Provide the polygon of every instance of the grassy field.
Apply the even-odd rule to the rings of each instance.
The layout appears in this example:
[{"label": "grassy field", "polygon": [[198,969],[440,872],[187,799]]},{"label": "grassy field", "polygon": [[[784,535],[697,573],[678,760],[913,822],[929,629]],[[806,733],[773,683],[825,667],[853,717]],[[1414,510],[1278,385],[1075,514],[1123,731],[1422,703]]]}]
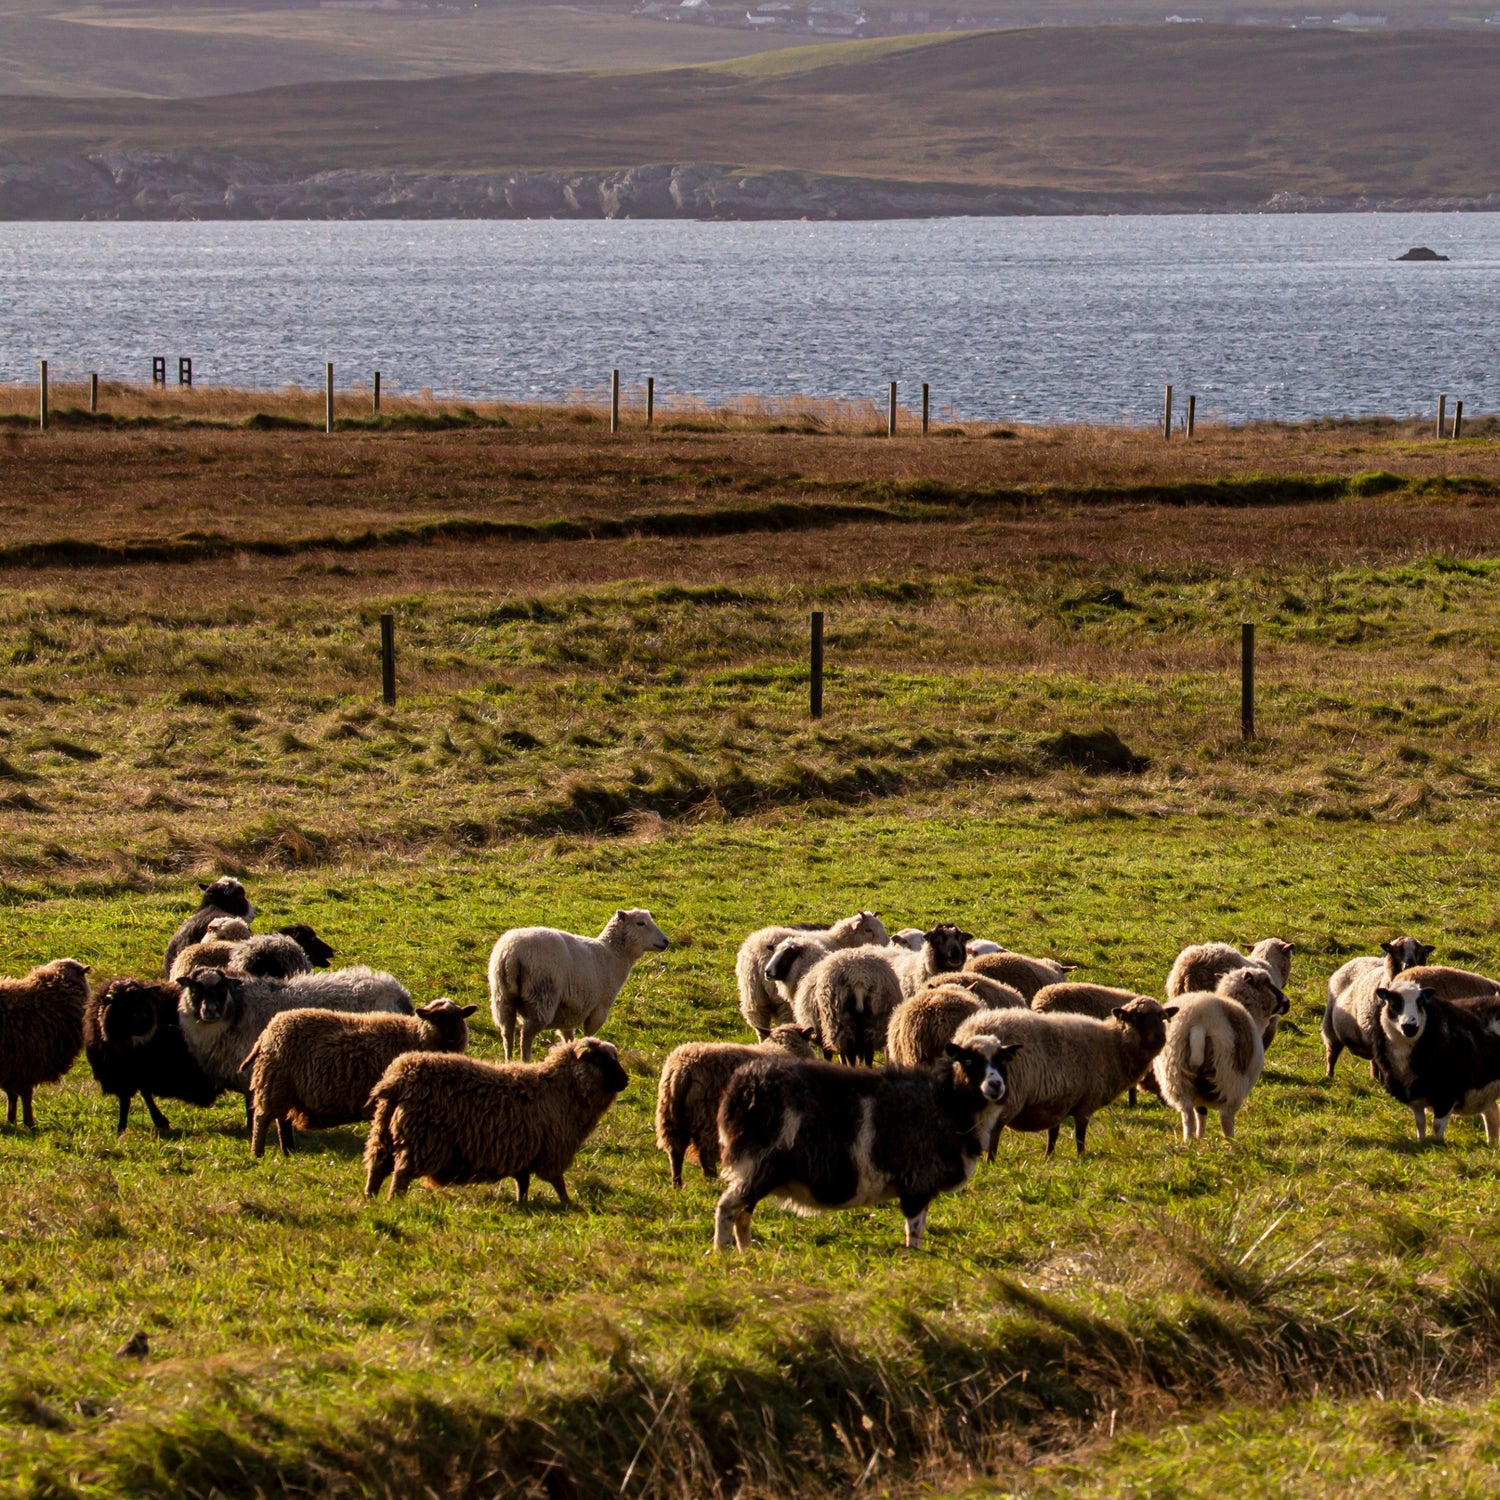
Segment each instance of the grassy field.
[{"label": "grassy field", "polygon": [[[66,414],[46,436],[20,425],[25,392],[0,393],[0,891],[4,972],[70,952],[106,973],[149,973],[202,877],[241,873],[268,921],[311,920],[345,958],[393,968],[416,994],[481,1002],[493,936],[522,921],[596,930],[618,904],[648,905],[674,943],[632,976],[606,1034],[622,1046],[633,1081],[573,1169],[574,1211],[472,1188],[363,1203],[357,1129],[311,1134],[292,1160],[250,1158],[238,1105],[166,1107],[179,1133],[164,1141],[137,1125],[121,1141],[85,1066],[39,1096],[37,1134],[0,1129],[0,1488],[13,1495],[823,1495],[1480,1496],[1496,1488],[1495,1375],[1500,1362],[1494,1160],[1472,1122],[1419,1150],[1408,1117],[1348,1061],[1325,1083],[1316,1024],[1324,977],[1347,956],[1410,929],[1452,960],[1491,970],[1500,956],[1500,889],[1494,880],[1500,449],[1490,431],[1438,445],[1414,422],[1210,430],[1190,446],[1127,430],[948,427],[927,440],[866,437],[874,413],[814,407],[680,413],[611,438],[596,411],[396,407],[385,425],[310,431],[311,396],[107,392],[108,426]],[[1080,976],[1157,990],[1178,947],[1202,936],[1295,940],[1292,1013],[1234,1142],[1184,1149],[1155,1100],[1104,1112],[1082,1163],[1015,1137],[965,1194],[937,1202],[927,1250],[906,1257],[894,1208],[801,1221],[764,1209],[750,1256],[709,1256],[713,1188],[697,1177],[675,1195],[650,1137],[655,1068],[680,1039],[739,1036],[730,965],[740,936],[766,919],[821,919],[865,905],[896,925],[943,920],[1081,964]],[[1261,628],[1260,738],[1239,742],[1235,647],[1242,618]],[[827,717],[805,719],[807,609],[829,615]],[[400,703],[379,704],[376,616],[398,614]],[[1105,728],[1146,763],[1126,772],[1097,760]],[[151,1342],[143,1361],[112,1354],[137,1329]],[[473,1050],[500,1052],[482,1013]]]},{"label": "grassy field", "polygon": [[490,72],[476,55],[473,76],[397,82],[345,82],[191,100],[0,99],[0,145],[34,154],[114,147],[215,149],[302,166],[460,171],[610,168],[697,161],[899,181],[1085,195],[1150,195],[1156,203],[1260,202],[1276,192],[1377,196],[1493,193],[1498,185],[1486,155],[1454,149],[1448,122],[1461,117],[1472,139],[1492,138],[1500,124],[1500,97],[1492,86],[1500,36],[1440,31],[1366,35],[1205,25],[1189,27],[1054,27],[912,41],[853,43],[711,66],[628,71]]}]

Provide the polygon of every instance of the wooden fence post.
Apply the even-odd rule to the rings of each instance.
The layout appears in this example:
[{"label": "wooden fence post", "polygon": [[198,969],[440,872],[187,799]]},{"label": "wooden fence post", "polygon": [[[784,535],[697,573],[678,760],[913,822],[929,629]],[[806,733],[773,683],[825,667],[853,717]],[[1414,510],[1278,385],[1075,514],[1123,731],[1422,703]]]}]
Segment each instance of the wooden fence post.
[{"label": "wooden fence post", "polygon": [[1447,399],[1446,394],[1440,394],[1438,398],[1437,416],[1435,427],[1435,435],[1439,440],[1445,436],[1446,412],[1446,405]]},{"label": "wooden fence post", "polygon": [[822,718],[823,708],[824,626],[824,615],[822,611],[813,611],[811,617],[810,716],[815,719]]},{"label": "wooden fence post", "polygon": [[1461,399],[1456,401],[1452,427],[1452,440],[1456,441],[1461,437],[1463,409],[1463,403]]},{"label": "wooden fence post", "polygon": [[887,436],[892,438],[896,435],[897,419],[897,382],[891,380],[889,384],[888,397],[887,429]]},{"label": "wooden fence post", "polygon": [[325,432],[330,433],[334,432],[334,365],[330,362],[325,364]]},{"label": "wooden fence post", "polygon": [[654,377],[648,375],[646,385],[646,427],[652,427],[654,420]]},{"label": "wooden fence post", "polygon": [[46,431],[48,426],[49,406],[48,373],[48,361],[44,359],[39,361],[39,430]]},{"label": "wooden fence post", "polygon": [[373,416],[379,416],[380,412],[381,388],[381,373],[378,369],[373,372]]},{"label": "wooden fence post", "polygon": [[396,703],[394,616],[390,613],[383,613],[380,617],[382,669],[382,691],[384,704],[392,706]]},{"label": "wooden fence post", "polygon": [[619,397],[620,385],[619,372],[616,368],[611,374],[611,404],[610,427],[611,433],[617,433],[619,429],[619,412],[620,406]]},{"label": "wooden fence post", "polygon": [[921,389],[921,431],[923,436],[927,436],[929,429],[930,395],[930,388],[928,382],[923,382]]},{"label": "wooden fence post", "polygon": [[1173,391],[1172,385],[1167,384],[1164,389],[1163,424],[1163,436],[1165,440],[1170,440],[1171,430]]},{"label": "wooden fence post", "polygon": [[1255,625],[1251,623],[1242,623],[1241,698],[1242,737],[1246,742],[1255,738]]},{"label": "wooden fence post", "polygon": [[1196,395],[1190,394],[1188,398],[1188,404],[1186,424],[1186,438],[1193,439],[1195,431]]},{"label": "wooden fence post", "polygon": [[89,379],[90,393],[90,413],[98,413],[98,400],[99,378],[97,372],[91,372]]}]

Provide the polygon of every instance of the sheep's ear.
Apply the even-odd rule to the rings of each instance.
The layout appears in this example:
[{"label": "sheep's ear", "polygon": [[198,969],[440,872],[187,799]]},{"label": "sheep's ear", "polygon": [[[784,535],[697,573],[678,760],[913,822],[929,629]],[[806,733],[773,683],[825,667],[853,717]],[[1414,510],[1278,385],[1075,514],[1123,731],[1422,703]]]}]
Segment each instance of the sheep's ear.
[{"label": "sheep's ear", "polygon": [[997,1047],[993,1055],[996,1060],[1003,1062],[1009,1062],[1022,1048],[1022,1043],[1003,1043]]},{"label": "sheep's ear", "polygon": [[1423,988],[1420,992],[1418,999],[1420,1004],[1425,1007],[1437,998],[1437,994],[1434,988]]},{"label": "sheep's ear", "polygon": [[459,1007],[459,1012],[462,1017],[466,1018],[473,1015],[478,1009],[477,1004],[472,1004]]},{"label": "sheep's ear", "polygon": [[1399,1003],[1402,998],[1399,993],[1382,987],[1377,987],[1375,994],[1377,999],[1384,1003],[1388,1004],[1394,1001]]},{"label": "sheep's ear", "polygon": [[1170,1020],[1179,1013],[1180,1007],[1173,1005],[1163,1006],[1163,1015]]},{"label": "sheep's ear", "polygon": [[1128,1019],[1127,1013],[1125,1007],[1116,1007],[1110,1012],[1113,1018],[1124,1020]]},{"label": "sheep's ear", "polygon": [[966,1049],[950,1040],[945,1046],[945,1053],[948,1058],[955,1060],[962,1059],[965,1054]]},{"label": "sheep's ear", "polygon": [[1395,945],[1387,941],[1382,941],[1381,948],[1384,953],[1389,956],[1395,956]]},{"label": "sheep's ear", "polygon": [[1436,950],[1434,945],[1418,944],[1419,964],[1424,965]]},{"label": "sheep's ear", "polygon": [[810,1043],[817,1039],[818,1033],[815,1028],[809,1027],[799,1027],[795,1029],[802,1038]]},{"label": "sheep's ear", "polygon": [[622,919],[628,915],[625,909],[616,909],[614,917]]}]

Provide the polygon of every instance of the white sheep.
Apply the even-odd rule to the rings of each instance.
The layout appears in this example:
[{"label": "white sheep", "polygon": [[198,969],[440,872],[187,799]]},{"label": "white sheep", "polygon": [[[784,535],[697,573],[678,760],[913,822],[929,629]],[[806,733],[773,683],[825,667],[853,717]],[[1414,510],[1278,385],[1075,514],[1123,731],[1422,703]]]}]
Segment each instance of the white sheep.
[{"label": "white sheep", "polygon": [[521,1060],[530,1061],[534,1039],[546,1028],[555,1027],[569,1042],[579,1030],[595,1035],[604,1025],[618,993],[638,960],[648,951],[663,952],[670,942],[645,909],[618,909],[596,939],[545,927],[515,928],[504,933],[495,943],[489,962],[490,1011],[502,1038],[506,1061],[514,1055],[519,1024]]},{"label": "white sheep", "polygon": [[[774,1027],[792,1023],[791,998],[802,975],[824,955],[841,948],[885,945],[890,941],[879,914],[862,910],[827,927],[768,926],[750,934],[738,949],[735,966],[739,1008],[748,1026],[764,1041]],[[774,959],[780,979],[771,974]]]},{"label": "white sheep", "polygon": [[[1294,945],[1278,938],[1260,940],[1246,955],[1228,943],[1214,942],[1188,946],[1182,951],[1174,962],[1166,983],[1166,995],[1169,1000],[1190,993],[1212,992],[1223,975],[1241,967],[1260,967],[1271,976],[1278,988],[1284,990],[1289,980]],[[1273,1015],[1268,1021],[1262,1042],[1268,1048],[1279,1028],[1279,1016]]]}]

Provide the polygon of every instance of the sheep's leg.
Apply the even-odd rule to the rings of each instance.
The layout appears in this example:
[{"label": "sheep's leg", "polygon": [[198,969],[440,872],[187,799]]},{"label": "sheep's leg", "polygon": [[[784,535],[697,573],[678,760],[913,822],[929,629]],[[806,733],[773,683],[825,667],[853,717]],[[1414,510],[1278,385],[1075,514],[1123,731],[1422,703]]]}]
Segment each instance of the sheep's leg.
[{"label": "sheep's leg", "polygon": [[1137,1104],[1138,1088],[1136,1084],[1132,1084],[1128,1091],[1128,1103],[1131,1108]]},{"label": "sheep's leg", "polygon": [[517,1204],[526,1204],[528,1199],[531,1173],[523,1171],[515,1173],[515,1178],[517,1185]]},{"label": "sheep's leg", "polygon": [[1336,1039],[1324,1035],[1326,1069],[1325,1077],[1329,1078],[1333,1076],[1338,1059],[1344,1049],[1343,1044]]},{"label": "sheep's leg", "polygon": [[378,1192],[385,1179],[390,1175],[393,1164],[393,1155],[387,1146],[382,1143],[371,1156],[367,1164],[367,1173],[364,1191],[366,1197],[374,1197]]},{"label": "sheep's leg", "polygon": [[7,1091],[7,1124],[13,1127],[16,1123],[18,1099],[16,1094]]},{"label": "sheep's leg", "polygon": [[717,1134],[715,1132],[696,1143],[699,1164],[706,1179],[711,1180],[718,1178],[720,1160]]},{"label": "sheep's leg", "polygon": [[397,1155],[394,1161],[390,1179],[389,1197],[393,1198],[404,1195],[414,1175],[411,1164],[404,1152]]},{"label": "sheep's leg", "polygon": [[295,1149],[295,1129],[290,1119],[282,1118],[277,1121],[278,1131],[278,1139],[281,1151],[284,1155],[293,1153]]},{"label": "sheep's leg", "polygon": [[1225,1138],[1233,1140],[1235,1129],[1236,1107],[1226,1106],[1219,1110],[1221,1129]]},{"label": "sheep's leg", "polygon": [[247,1131],[253,1132],[255,1117],[253,1098],[251,1092],[247,1090],[244,1095],[244,1099],[246,1115],[246,1127]]},{"label": "sheep's leg", "polygon": [[[154,1125],[159,1134],[166,1135],[171,1131],[170,1123],[158,1106],[151,1094],[143,1092],[142,1097]],[[124,1116],[122,1111],[122,1121]]]},{"label": "sheep's leg", "polygon": [[[681,1189],[683,1185],[682,1170],[686,1152],[685,1147],[675,1142],[668,1145],[669,1160],[671,1171],[671,1182],[674,1189]],[[700,1163],[702,1159],[700,1151]]]},{"label": "sheep's leg", "polygon": [[1190,1143],[1195,1139],[1196,1115],[1192,1108],[1188,1107],[1181,1111],[1183,1137],[1184,1143]]},{"label": "sheep's leg", "polygon": [[119,1106],[117,1134],[122,1135],[126,1133],[131,1102],[133,1095],[129,1094],[119,1096]]},{"label": "sheep's leg", "polygon": [[1060,1125],[1052,1125],[1047,1132],[1047,1145],[1045,1155],[1048,1159],[1053,1156],[1060,1131]]},{"label": "sheep's leg", "polygon": [[1417,1135],[1419,1144],[1425,1143],[1426,1137],[1426,1113],[1425,1106],[1419,1105],[1411,1106],[1416,1125]]},{"label": "sheep's leg", "polygon": [[1082,1157],[1085,1153],[1085,1146],[1090,1117],[1075,1117],[1075,1143],[1078,1156]]},{"label": "sheep's leg", "polygon": [[1207,1108],[1199,1105],[1195,1110],[1195,1134],[1197,1139],[1203,1139],[1206,1133]]},{"label": "sheep's leg", "polygon": [[531,1060],[533,1042],[537,1036],[544,1028],[530,1013],[522,1017],[520,1045],[522,1062],[527,1062]]},{"label": "sheep's leg", "polygon": [[721,1197],[716,1207],[713,1244],[714,1248],[728,1250],[733,1244],[742,1250],[749,1247],[749,1223],[754,1204],[749,1201],[740,1187],[731,1187]]},{"label": "sheep's leg", "polygon": [[1500,1104],[1493,1102],[1482,1111],[1480,1117],[1484,1128],[1487,1145],[1494,1145],[1500,1136]]},{"label": "sheep's leg", "polygon": [[263,1112],[256,1112],[252,1123],[251,1138],[252,1155],[257,1158],[263,1158],[270,1119],[269,1115]]},{"label": "sheep's leg", "polygon": [[24,1090],[21,1097],[24,1126],[28,1129],[35,1129],[35,1120],[33,1110],[33,1090],[29,1088]]},{"label": "sheep's leg", "polygon": [[[1438,1116],[1434,1110],[1434,1121],[1433,1132],[1435,1140],[1440,1144],[1445,1144],[1446,1130],[1451,1117],[1451,1113]],[[28,1101],[28,1116],[27,1125],[31,1123],[29,1116],[29,1099]]]},{"label": "sheep's leg", "polygon": [[743,1251],[750,1249],[751,1238],[750,1229],[752,1209],[746,1207],[737,1216],[734,1225],[734,1235],[737,1248]]},{"label": "sheep's leg", "polygon": [[909,1211],[908,1205],[903,1204],[902,1209],[905,1219],[905,1248],[914,1251],[921,1248],[925,1235],[928,1212],[928,1204],[924,1203],[915,1212]]},{"label": "sheep's leg", "polygon": [[504,1060],[507,1062],[511,1061],[516,1048],[517,1017],[513,1008],[506,1013],[501,1031]]},{"label": "sheep's leg", "polygon": [[571,1206],[571,1200],[568,1195],[563,1175],[560,1171],[555,1177],[544,1178],[555,1190],[562,1206],[566,1208]]}]

